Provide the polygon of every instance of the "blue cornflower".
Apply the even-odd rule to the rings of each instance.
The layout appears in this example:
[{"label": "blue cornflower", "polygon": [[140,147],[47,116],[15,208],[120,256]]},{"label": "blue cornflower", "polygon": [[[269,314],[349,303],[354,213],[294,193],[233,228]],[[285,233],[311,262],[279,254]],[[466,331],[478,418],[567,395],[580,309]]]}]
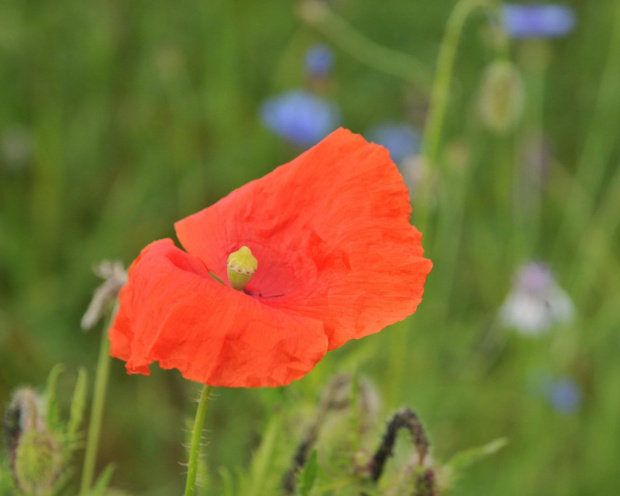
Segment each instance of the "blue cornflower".
[{"label": "blue cornflower", "polygon": [[326,44],[318,44],[313,46],[312,46],[306,51],[305,60],[305,66],[306,74],[311,78],[323,78],[329,75],[333,66],[334,57],[331,49]]},{"label": "blue cornflower", "polygon": [[576,21],[574,12],[569,6],[561,4],[504,4],[502,11],[502,22],[507,33],[514,38],[547,38],[560,37],[570,33],[573,29]]},{"label": "blue cornflower", "polygon": [[301,147],[310,147],[317,143],[338,127],[341,121],[341,116],[339,108],[335,103],[326,100],[306,90],[293,90],[268,99],[261,106],[260,115],[264,125],[291,143]]},{"label": "blue cornflower", "polygon": [[554,409],[560,413],[567,414],[575,412],[579,408],[581,401],[581,390],[578,384],[573,380],[569,378],[563,378],[552,383],[549,392],[549,399]]},{"label": "blue cornflower", "polygon": [[421,140],[421,136],[418,130],[411,125],[406,123],[387,122],[378,125],[370,129],[366,134],[369,140],[383,146],[388,150],[393,161],[399,162],[407,157],[418,154],[420,150]]}]

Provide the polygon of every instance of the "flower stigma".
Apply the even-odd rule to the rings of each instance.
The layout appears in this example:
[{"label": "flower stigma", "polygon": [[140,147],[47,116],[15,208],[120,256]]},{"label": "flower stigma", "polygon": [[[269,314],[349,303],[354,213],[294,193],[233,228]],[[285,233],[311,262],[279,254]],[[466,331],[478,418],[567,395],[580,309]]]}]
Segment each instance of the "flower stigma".
[{"label": "flower stigma", "polygon": [[253,256],[251,251],[247,246],[243,246],[237,251],[230,254],[227,261],[227,272],[229,281],[232,288],[238,290],[242,290],[249,283],[257,269],[258,265],[257,259]]}]

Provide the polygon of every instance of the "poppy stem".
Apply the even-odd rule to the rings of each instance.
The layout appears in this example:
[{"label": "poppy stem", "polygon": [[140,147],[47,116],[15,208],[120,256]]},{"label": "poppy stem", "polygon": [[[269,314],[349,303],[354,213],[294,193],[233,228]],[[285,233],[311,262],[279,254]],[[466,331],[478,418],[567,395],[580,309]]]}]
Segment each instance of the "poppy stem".
[{"label": "poppy stem", "polygon": [[[480,8],[487,8],[495,15],[494,3],[487,0],[460,0],[453,9],[447,22],[446,31],[440,47],[435,77],[431,92],[429,113],[424,131],[423,153],[432,174],[436,170],[444,123],[457,50],[464,26],[471,13]],[[421,191],[416,205],[418,217],[415,221],[416,226],[423,232],[425,232],[428,216],[428,192]],[[501,50],[505,50],[502,45]]]},{"label": "poppy stem", "polygon": [[118,308],[118,301],[117,299],[109,319],[102,333],[100,348],[95,379],[94,394],[89,425],[79,496],[86,496],[90,491],[92,484],[95,470],[96,458],[100,436],[108,382],[110,365],[108,330],[115,318]]},{"label": "poppy stem", "polygon": [[193,496],[195,492],[195,488],[198,468],[198,460],[200,455],[200,451],[202,432],[205,420],[209,398],[212,386],[208,385],[204,385],[202,389],[192,433],[189,456],[188,469],[184,496]]}]

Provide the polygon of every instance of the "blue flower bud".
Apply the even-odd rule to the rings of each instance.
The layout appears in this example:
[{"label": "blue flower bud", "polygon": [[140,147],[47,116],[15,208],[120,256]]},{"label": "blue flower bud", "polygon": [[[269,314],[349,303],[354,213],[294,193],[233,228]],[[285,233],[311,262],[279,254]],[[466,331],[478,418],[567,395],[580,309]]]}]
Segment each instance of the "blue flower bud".
[{"label": "blue flower bud", "polygon": [[554,409],[558,412],[564,414],[569,414],[574,412],[579,408],[581,401],[581,390],[576,382],[569,378],[563,378],[554,382],[551,386],[549,393],[549,398]]},{"label": "blue flower bud", "polygon": [[318,44],[311,47],[306,51],[305,64],[306,74],[311,78],[325,78],[331,73],[334,58],[332,50],[326,44]]}]

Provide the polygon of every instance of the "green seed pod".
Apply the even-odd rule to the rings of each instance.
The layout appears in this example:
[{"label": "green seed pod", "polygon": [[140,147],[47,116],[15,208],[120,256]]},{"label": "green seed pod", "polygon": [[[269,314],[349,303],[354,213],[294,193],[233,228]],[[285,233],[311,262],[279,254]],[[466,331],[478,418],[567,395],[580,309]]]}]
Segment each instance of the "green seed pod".
[{"label": "green seed pod", "polygon": [[237,251],[230,254],[227,263],[229,282],[234,289],[241,290],[248,284],[258,267],[258,263],[256,259],[252,254],[251,250],[248,247],[244,246]]},{"label": "green seed pod", "polygon": [[495,61],[487,67],[483,75],[478,102],[479,111],[483,122],[489,130],[498,134],[504,134],[512,130],[519,121],[523,110],[524,100],[524,89],[521,77],[515,66],[507,61]]}]

